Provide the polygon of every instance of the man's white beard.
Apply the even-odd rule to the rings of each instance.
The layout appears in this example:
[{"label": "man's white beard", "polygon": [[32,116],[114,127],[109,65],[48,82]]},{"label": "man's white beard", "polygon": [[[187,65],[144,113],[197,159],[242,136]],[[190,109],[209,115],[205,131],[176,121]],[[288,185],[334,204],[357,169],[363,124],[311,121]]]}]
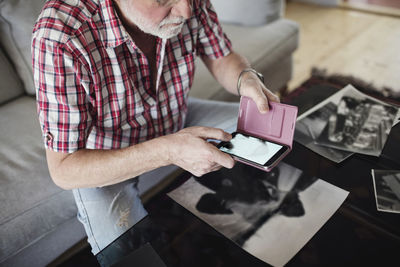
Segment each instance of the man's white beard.
[{"label": "man's white beard", "polygon": [[[180,33],[184,24],[185,20],[183,17],[169,18],[168,17],[162,20],[159,25],[155,25],[149,20],[140,15],[136,13],[131,19],[134,24],[141,30],[146,33],[159,37],[163,39],[168,39],[177,35]],[[178,25],[171,25],[173,24],[180,24]]]}]

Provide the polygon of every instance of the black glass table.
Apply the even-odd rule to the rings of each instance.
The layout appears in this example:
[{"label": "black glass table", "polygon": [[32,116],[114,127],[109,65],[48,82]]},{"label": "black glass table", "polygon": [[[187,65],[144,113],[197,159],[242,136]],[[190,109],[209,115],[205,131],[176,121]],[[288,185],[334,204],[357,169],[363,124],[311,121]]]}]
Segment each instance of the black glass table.
[{"label": "black glass table", "polygon": [[[300,169],[307,175],[317,177],[350,192],[349,196],[338,210],[301,250],[285,266],[398,266],[400,261],[397,254],[400,250],[400,214],[377,212],[371,173],[371,169],[400,170],[400,123],[392,129],[382,154],[379,158],[365,155],[355,154],[338,164],[322,157],[298,143],[294,142],[293,150],[283,161]],[[185,171],[170,185],[144,205],[150,214],[121,236],[96,256],[99,262],[110,265],[120,262],[135,250],[149,244],[167,266],[269,266],[245,251],[168,197],[166,193],[179,186],[192,176]],[[286,98],[284,102],[298,106],[301,113],[340,89],[330,84],[319,83],[304,89],[295,91]]]}]

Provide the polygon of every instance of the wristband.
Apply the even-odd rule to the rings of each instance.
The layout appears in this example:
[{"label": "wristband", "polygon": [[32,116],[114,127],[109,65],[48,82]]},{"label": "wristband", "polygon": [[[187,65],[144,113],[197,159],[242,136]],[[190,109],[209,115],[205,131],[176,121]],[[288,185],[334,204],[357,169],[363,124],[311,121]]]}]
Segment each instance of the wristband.
[{"label": "wristband", "polygon": [[240,89],[242,77],[244,73],[248,72],[252,72],[252,73],[256,74],[256,75],[264,85],[264,77],[263,75],[252,68],[245,68],[244,71],[243,69],[239,75],[237,85],[237,91],[239,96],[241,95],[240,93]]}]

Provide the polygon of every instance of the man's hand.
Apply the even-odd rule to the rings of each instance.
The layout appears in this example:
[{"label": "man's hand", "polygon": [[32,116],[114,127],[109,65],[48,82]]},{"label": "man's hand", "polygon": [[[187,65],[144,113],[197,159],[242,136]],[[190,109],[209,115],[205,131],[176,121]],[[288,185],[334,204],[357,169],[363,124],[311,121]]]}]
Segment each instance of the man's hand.
[{"label": "man's hand", "polygon": [[189,127],[170,135],[164,137],[169,139],[168,142],[168,151],[170,163],[174,164],[190,172],[194,175],[199,177],[209,172],[216,171],[222,167],[231,168],[234,166],[234,160],[227,154],[222,152],[212,144],[206,141],[208,139],[214,139],[224,141],[228,141],[233,137],[229,134],[220,129],[205,127]]},{"label": "man's hand", "polygon": [[268,89],[265,86],[260,80],[255,73],[251,72],[244,72],[242,77],[241,84],[239,89],[240,95],[249,97],[254,100],[258,108],[261,113],[265,113],[269,111],[269,106],[268,101],[277,102],[279,103],[280,101],[279,97],[274,94]]}]

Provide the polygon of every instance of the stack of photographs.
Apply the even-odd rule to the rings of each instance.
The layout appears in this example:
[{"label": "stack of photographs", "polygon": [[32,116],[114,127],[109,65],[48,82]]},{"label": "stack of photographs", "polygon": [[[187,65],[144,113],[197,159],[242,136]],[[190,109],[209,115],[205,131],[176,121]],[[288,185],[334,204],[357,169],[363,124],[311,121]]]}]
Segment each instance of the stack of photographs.
[{"label": "stack of photographs", "polygon": [[372,170],[372,174],[377,210],[385,212],[400,213],[400,170]]},{"label": "stack of photographs", "polygon": [[317,153],[337,163],[342,161],[354,153],[358,153],[376,156],[380,155],[393,125],[399,122],[400,113],[399,108],[381,101],[362,93],[352,86],[348,85],[333,95],[298,117],[296,125],[295,136],[295,140]]}]

